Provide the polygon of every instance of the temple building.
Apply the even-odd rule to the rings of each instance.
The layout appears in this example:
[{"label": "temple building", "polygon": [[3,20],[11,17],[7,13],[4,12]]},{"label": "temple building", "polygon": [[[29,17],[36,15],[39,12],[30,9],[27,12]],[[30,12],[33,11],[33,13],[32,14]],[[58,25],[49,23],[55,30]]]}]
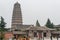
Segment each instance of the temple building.
[{"label": "temple building", "polygon": [[[40,26],[39,28],[38,26],[34,26],[34,25],[25,25],[23,24],[23,19],[22,19],[22,11],[21,11],[21,5],[18,2],[14,4],[14,8],[13,8],[13,15],[12,15],[12,25],[11,25],[11,30],[10,33],[9,32],[7,32],[9,37],[15,39],[15,40],[32,40],[32,39],[38,40],[38,39],[44,39],[44,37],[50,37],[51,36],[51,31],[54,31],[54,29],[47,28],[46,26]],[[11,35],[10,37],[9,35]],[[5,36],[6,36],[7,34]],[[12,37],[11,37],[12,36]],[[7,37],[8,38],[8,37]]]}]

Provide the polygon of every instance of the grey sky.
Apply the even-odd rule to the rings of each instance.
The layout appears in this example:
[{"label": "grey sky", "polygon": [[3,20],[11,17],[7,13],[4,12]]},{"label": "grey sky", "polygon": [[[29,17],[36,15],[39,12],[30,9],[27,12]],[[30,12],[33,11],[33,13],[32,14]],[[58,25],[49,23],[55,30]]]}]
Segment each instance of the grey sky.
[{"label": "grey sky", "polygon": [[40,24],[43,25],[45,25],[46,22],[49,17],[50,19],[53,23],[57,25],[58,24],[60,24],[60,0],[0,0],[0,16],[3,16],[5,20],[6,24],[7,22],[7,27],[11,27],[11,21],[13,9],[14,2],[15,3],[18,1],[21,5],[22,12],[23,18],[23,23],[26,24],[34,24],[34,26],[37,19],[38,19]]}]

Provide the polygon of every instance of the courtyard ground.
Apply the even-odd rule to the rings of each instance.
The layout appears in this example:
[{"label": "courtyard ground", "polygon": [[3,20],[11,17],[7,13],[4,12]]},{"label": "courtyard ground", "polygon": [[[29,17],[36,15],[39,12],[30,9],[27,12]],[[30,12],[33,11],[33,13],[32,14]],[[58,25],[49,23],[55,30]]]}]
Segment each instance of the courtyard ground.
[{"label": "courtyard ground", "polygon": [[[44,40],[51,40],[50,38],[44,38]],[[32,39],[29,40],[39,40],[36,38]],[[57,40],[56,38],[52,38],[52,40],[53,40]],[[59,39],[60,40],[60,38],[58,38]],[[43,40],[42,38],[41,40]]]}]

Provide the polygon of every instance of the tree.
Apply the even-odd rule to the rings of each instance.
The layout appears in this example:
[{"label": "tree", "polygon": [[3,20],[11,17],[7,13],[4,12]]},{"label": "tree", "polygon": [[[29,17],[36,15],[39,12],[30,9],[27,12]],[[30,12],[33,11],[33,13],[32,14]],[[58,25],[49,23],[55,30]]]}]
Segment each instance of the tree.
[{"label": "tree", "polygon": [[37,19],[36,24],[36,26],[40,27],[40,25]]},{"label": "tree", "polygon": [[2,16],[1,19],[0,28],[5,28],[6,23],[4,22],[4,18]]},{"label": "tree", "polygon": [[51,23],[50,19],[48,19],[46,25],[45,26],[49,28],[53,28],[53,23]]},{"label": "tree", "polygon": [[4,18],[2,16],[0,19],[0,32],[1,36],[0,34],[0,40],[3,40],[4,35],[3,37],[4,34],[4,31],[6,31],[5,25],[7,24],[4,22]]},{"label": "tree", "polygon": [[54,24],[52,22],[51,24],[51,28],[54,28]]}]

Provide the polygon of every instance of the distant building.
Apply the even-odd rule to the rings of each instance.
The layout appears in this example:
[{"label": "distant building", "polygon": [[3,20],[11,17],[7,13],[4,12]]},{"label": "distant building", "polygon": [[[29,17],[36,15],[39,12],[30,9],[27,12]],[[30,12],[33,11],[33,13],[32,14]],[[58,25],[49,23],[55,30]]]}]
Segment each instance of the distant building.
[{"label": "distant building", "polygon": [[5,36],[4,34],[5,39],[3,40],[9,40],[13,38],[13,33],[11,32],[5,32]]},{"label": "distant building", "polygon": [[60,29],[60,25],[54,25],[54,28],[59,29]]}]

